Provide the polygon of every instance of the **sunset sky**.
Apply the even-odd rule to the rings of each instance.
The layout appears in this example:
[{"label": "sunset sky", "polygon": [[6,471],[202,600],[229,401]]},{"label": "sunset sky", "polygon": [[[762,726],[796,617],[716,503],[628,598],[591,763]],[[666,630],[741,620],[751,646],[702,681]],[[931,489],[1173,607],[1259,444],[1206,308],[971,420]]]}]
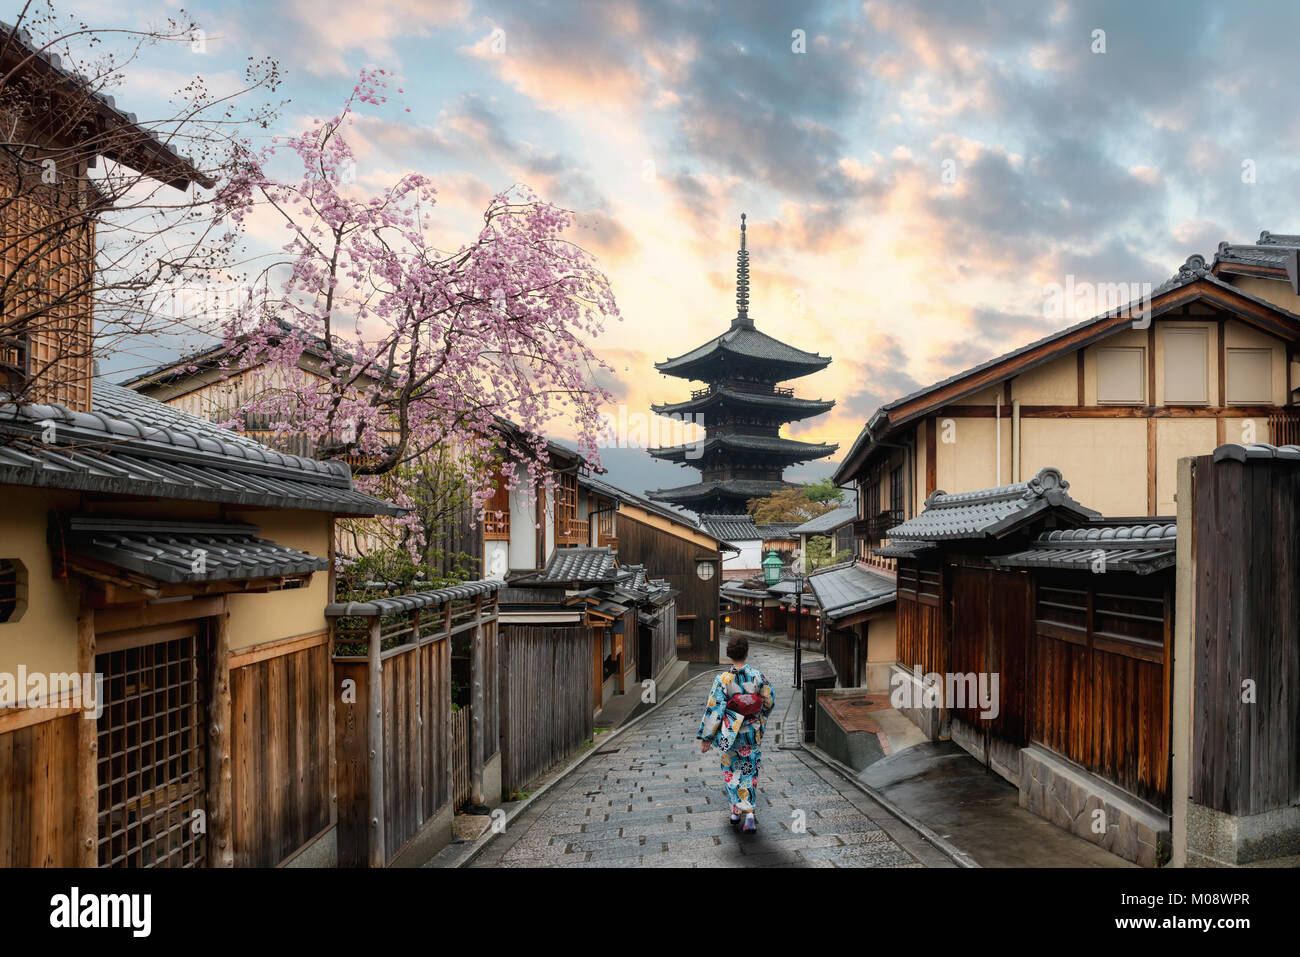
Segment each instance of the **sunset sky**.
[{"label": "sunset sky", "polygon": [[[583,242],[610,276],[625,318],[608,328],[597,348],[619,371],[610,389],[633,409],[684,396],[690,385],[658,376],[651,364],[721,333],[733,315],[738,218],[748,212],[753,315],[760,330],[835,359],[829,369],[794,384],[802,395],[837,398],[835,412],[786,431],[793,437],[849,443],[878,404],[1084,317],[1045,318],[1043,286],[1053,282],[1162,282],[1193,252],[1210,257],[1221,240],[1253,241],[1261,230],[1300,232],[1300,140],[1293,80],[1298,4],[1251,2],[1252,17],[1197,3],[889,2],[801,4],[764,0],[731,3],[575,2],[509,3],[490,0],[285,0],[275,3],[202,1],[186,5],[208,30],[207,50],[153,49],[129,70],[118,102],[146,118],[195,71],[230,84],[249,56],[273,55],[286,71],[281,134],[337,110],[363,66],[387,67],[406,93],[365,114],[352,133],[361,187],[391,183],[407,170],[421,170],[437,182],[449,245],[469,237],[490,194],[518,182],[581,214]],[[59,5],[97,27],[138,26],[174,12],[161,3]],[[1242,181],[1247,160],[1256,182]]]}]

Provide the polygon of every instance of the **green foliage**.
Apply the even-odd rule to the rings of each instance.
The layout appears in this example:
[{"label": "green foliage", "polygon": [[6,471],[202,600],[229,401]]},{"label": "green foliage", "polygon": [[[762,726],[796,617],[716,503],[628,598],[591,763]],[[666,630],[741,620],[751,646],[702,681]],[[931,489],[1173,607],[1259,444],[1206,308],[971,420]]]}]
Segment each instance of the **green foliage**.
[{"label": "green foliage", "polygon": [[843,503],[843,491],[836,486],[831,479],[827,478],[803,486],[803,490],[809,501],[816,503],[833,503],[836,507]]},{"label": "green foliage", "polygon": [[841,553],[837,553],[834,549],[834,543],[831,538],[824,536],[816,536],[808,539],[804,555],[804,565],[805,571],[811,571],[834,564],[841,559]]}]

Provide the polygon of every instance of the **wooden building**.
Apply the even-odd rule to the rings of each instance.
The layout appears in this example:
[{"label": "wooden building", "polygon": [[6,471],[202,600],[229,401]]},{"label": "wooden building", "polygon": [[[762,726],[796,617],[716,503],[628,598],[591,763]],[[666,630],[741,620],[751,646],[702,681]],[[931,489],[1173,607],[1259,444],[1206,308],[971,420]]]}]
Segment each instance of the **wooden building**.
[{"label": "wooden building", "polygon": [[720,586],[723,580],[722,570],[727,553],[735,553],[736,547],[709,528],[696,525],[685,516],[589,475],[579,481],[597,499],[611,504],[599,506],[599,519],[610,518],[614,532],[613,538],[593,539],[592,544],[609,545],[623,563],[643,564],[649,573],[665,579],[676,594],[676,656],[683,661],[717,662],[719,658],[719,636],[721,632]]},{"label": "wooden building", "polygon": [[891,530],[891,543],[881,551],[897,561],[898,662],[890,681],[895,705],[933,738],[950,738],[1020,789],[1021,805],[1126,858],[1150,866],[1167,859],[1170,847],[1170,706],[1176,533],[1172,521],[1109,521],[1074,500],[1060,471],[1045,467],[1029,482],[963,493],[934,493],[918,516]]},{"label": "wooden building", "polygon": [[654,413],[670,416],[692,416],[687,421],[704,425],[706,436],[698,442],[649,450],[653,456],[701,471],[701,480],[693,484],[649,493],[650,497],[701,513],[744,514],[748,500],[766,496],[790,484],[782,479],[785,467],[832,454],[838,446],[792,440],[779,435],[782,425],[821,414],[833,407],[833,401],[799,399],[778,383],[818,372],[830,363],[830,358],[800,350],[758,331],[749,313],[749,265],[744,214],[737,260],[737,313],[727,331],[685,354],[655,364],[661,373],[683,379],[706,382],[706,388],[694,391],[687,401],[652,406]]},{"label": "wooden building", "polygon": [[[1300,237],[1263,235],[1255,246],[1222,245],[1212,263],[1191,255],[1175,276],[1140,299],[1070,327],[884,405],[867,422],[833,477],[838,485],[853,485],[859,517],[853,527],[858,561],[893,576],[898,560],[889,553],[890,530],[919,514],[935,490],[957,493],[1017,483],[1051,465],[1069,475],[1076,498],[1117,521],[1172,517],[1178,459],[1208,452],[1225,441],[1296,441],[1299,418],[1295,407],[1300,371],[1295,355],[1300,338],[1300,298],[1288,277],[1287,262],[1300,254]],[[907,624],[881,612],[864,625],[883,642],[896,632],[901,640]]]}]

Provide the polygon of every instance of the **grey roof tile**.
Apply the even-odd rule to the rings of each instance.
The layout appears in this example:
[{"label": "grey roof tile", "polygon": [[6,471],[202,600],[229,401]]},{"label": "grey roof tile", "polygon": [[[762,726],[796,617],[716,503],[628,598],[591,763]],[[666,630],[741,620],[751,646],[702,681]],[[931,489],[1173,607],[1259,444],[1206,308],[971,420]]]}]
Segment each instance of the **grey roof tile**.
[{"label": "grey roof tile", "polygon": [[[282,453],[218,427],[200,418],[108,384],[96,384],[93,412],[74,412],[59,404],[17,404],[0,400],[0,483],[104,492],[115,494],[327,511],[362,515],[402,515],[403,509],[353,489],[350,469],[342,462],[318,460]],[[44,442],[46,424],[53,423],[53,442]]]},{"label": "grey roof tile", "polygon": [[489,579],[466,582],[437,589],[397,596],[379,598],[364,602],[338,602],[327,605],[324,612],[327,617],[375,616],[386,617],[427,607],[496,593],[502,586],[502,581]]},{"label": "grey roof tile", "polygon": [[813,518],[791,530],[794,535],[821,535],[833,532],[855,521],[857,517],[857,506],[849,505],[839,507]]},{"label": "grey roof tile", "polygon": [[1054,530],[1038,536],[1028,549],[993,559],[998,566],[1022,568],[1052,568],[1083,571],[1129,571],[1144,575],[1173,566],[1176,562],[1177,531],[1174,523],[1156,522],[1141,524],[1117,524],[1095,523],[1075,528]]},{"label": "grey roof tile", "polygon": [[258,537],[256,526],[236,523],[167,522],[101,518],[74,517],[57,524],[61,554],[110,566],[163,583],[205,582],[301,575],[326,569],[328,560]]},{"label": "grey roof tile", "polygon": [[808,583],[821,609],[823,617],[829,622],[886,605],[896,599],[896,580],[892,577],[852,561],[817,570],[808,576]]},{"label": "grey roof tile", "polygon": [[926,507],[919,515],[887,531],[886,536],[891,542],[921,541],[928,542],[999,537],[1023,525],[1037,516],[1050,512],[1076,524],[1099,518],[1100,514],[1079,504],[1067,494],[1069,484],[1057,469],[1048,467],[1040,470],[1034,480],[981,490],[951,494],[936,490],[926,501]]}]

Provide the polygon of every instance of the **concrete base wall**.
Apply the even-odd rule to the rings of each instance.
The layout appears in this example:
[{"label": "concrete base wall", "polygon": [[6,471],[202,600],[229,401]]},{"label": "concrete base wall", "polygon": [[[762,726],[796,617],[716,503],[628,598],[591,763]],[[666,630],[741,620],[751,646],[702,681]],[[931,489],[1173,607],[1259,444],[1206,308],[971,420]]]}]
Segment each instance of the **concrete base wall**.
[{"label": "concrete base wall", "polygon": [[495,808],[501,804],[503,799],[502,788],[502,758],[500,750],[484,763],[483,782],[483,789],[484,801],[489,808]]},{"label": "concrete base wall", "polygon": [[421,867],[452,841],[453,808],[450,802],[429,819],[425,824],[387,866],[396,868]]},{"label": "concrete base wall", "polygon": [[1167,859],[1171,845],[1171,823],[1168,815],[1044,749],[1032,745],[1020,751],[1021,767],[1020,806],[1076,835],[1141,866],[1153,867]]},{"label": "concrete base wall", "polygon": [[1300,854],[1300,807],[1289,807],[1251,816],[1238,816],[1225,813],[1188,801],[1187,806],[1186,865],[1198,867],[1235,866]]},{"label": "concrete base wall", "polygon": [[[942,707],[901,707],[896,709],[911,721],[932,740],[945,740],[951,737],[947,712]],[[922,701],[923,683],[912,671],[892,662],[886,689],[892,693],[903,681],[911,685],[911,693],[907,700]]]},{"label": "concrete base wall", "polygon": [[337,868],[337,827],[333,826],[305,845],[281,865],[286,868]]},{"label": "concrete base wall", "polygon": [[822,689],[817,692],[816,701],[815,744],[829,755],[858,772],[884,757],[884,750],[877,734],[867,731],[845,729],[824,706],[828,697],[845,694],[860,694],[862,689]]}]

